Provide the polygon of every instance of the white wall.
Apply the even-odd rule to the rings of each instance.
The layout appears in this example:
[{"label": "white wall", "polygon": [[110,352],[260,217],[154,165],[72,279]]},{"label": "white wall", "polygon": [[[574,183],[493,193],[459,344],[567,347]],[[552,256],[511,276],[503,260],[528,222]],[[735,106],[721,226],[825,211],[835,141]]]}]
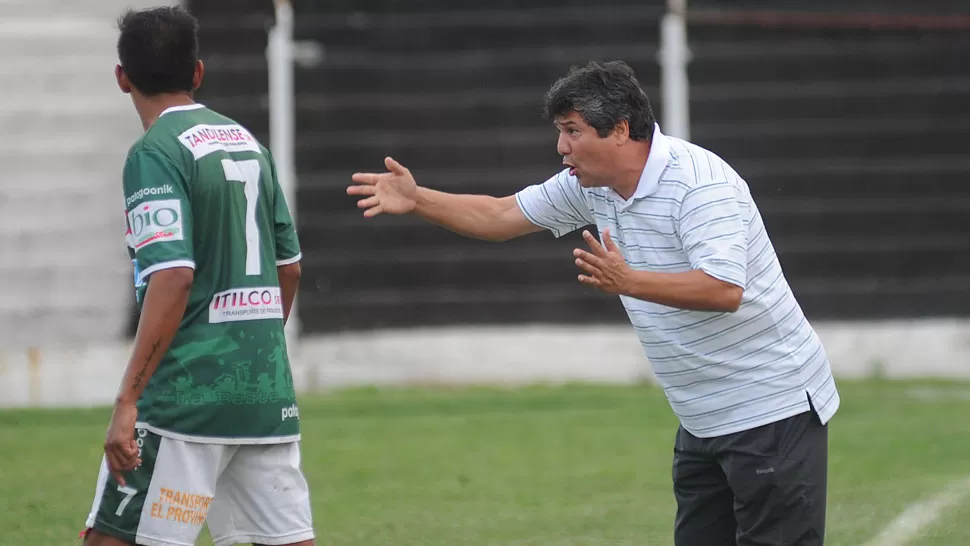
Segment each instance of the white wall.
[{"label": "white wall", "polygon": [[[333,335],[306,338],[292,356],[297,387],[303,392],[364,385],[397,386],[467,384],[512,385],[582,381],[614,383],[653,381],[653,375],[631,328],[625,326],[603,327],[515,327],[501,327],[422,329]],[[970,379],[970,320],[919,320],[876,323],[821,323],[816,325],[838,378],[887,377],[891,378],[942,377]],[[126,344],[108,343],[66,348],[0,352],[0,407],[23,406],[80,406],[112,402],[129,352]]]}]

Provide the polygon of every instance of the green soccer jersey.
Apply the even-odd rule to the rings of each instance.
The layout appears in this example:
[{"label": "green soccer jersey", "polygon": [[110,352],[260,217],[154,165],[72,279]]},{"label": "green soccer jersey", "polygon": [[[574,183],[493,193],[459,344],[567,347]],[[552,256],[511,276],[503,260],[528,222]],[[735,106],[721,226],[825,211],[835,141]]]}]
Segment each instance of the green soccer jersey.
[{"label": "green soccer jersey", "polygon": [[179,331],[138,402],[139,421],[159,435],[218,443],[273,443],[299,439],[299,418],[284,334],[283,306],[276,267],[301,260],[296,232],[280,187],[271,155],[246,129],[231,120],[198,104],[167,109],[130,150],[122,175],[127,215],[127,242],[135,270],[135,292],[140,307],[153,272],[176,267],[194,268],[194,283]]}]

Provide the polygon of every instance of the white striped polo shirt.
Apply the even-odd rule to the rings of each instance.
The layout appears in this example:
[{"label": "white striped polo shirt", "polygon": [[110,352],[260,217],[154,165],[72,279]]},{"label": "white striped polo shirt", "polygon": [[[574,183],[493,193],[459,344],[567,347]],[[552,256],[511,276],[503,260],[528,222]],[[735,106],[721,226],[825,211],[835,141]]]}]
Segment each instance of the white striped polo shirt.
[{"label": "white striped polo shirt", "polygon": [[683,140],[662,135],[658,124],[654,129],[651,150],[634,195],[627,201],[609,188],[584,188],[565,170],[541,184],[530,186],[515,194],[519,206],[528,220],[558,236],[594,223],[601,233],[607,227],[627,262],[633,269],[674,273],[700,269],[714,277],[745,288],[739,309],[732,313],[678,309],[625,296],[620,297],[659,382],[683,427],[697,437],[714,437],[754,428],[810,410],[809,399],[825,424],[836,413],[840,400],[827,357],[818,335],[806,319],[789,286],[746,182],[721,158],[707,150]]}]

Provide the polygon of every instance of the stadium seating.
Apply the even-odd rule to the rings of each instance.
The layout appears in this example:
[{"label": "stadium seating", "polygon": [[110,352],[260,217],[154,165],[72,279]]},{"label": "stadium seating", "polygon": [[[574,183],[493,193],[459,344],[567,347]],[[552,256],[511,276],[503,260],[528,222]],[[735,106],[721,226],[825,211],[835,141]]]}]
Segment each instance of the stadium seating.
[{"label": "stadium seating", "polygon": [[[301,316],[308,331],[398,325],[623,319],[618,303],[575,284],[569,252],[578,237],[557,241],[542,233],[500,247],[465,239],[411,219],[387,218],[364,221],[343,191],[352,171],[382,168],[382,155],[391,154],[412,168],[422,182],[444,190],[506,194],[556,172],[555,132],[540,116],[542,92],[572,64],[591,59],[623,58],[633,66],[661,114],[657,65],[659,9],[585,2],[528,2],[534,9],[449,4],[452,12],[433,11],[436,2],[397,3],[373,0],[354,4],[297,2],[297,38],[320,42],[324,52],[322,65],[297,69],[299,223],[307,254]],[[847,28],[772,28],[757,24],[717,25],[709,19],[690,25],[692,139],[726,158],[745,176],[756,195],[790,281],[812,318],[876,318],[967,313],[970,297],[970,190],[965,145],[970,126],[966,65],[970,44],[961,31]],[[230,19],[204,2],[192,3],[204,26],[203,48],[211,61],[205,100],[267,134],[265,29],[273,17],[267,4],[250,0]],[[700,11],[713,4],[701,1],[690,4]],[[721,2],[716,7],[744,6],[744,2]]]},{"label": "stadium seating", "polygon": [[0,339],[5,347],[98,342],[117,339],[124,331],[131,297],[131,269],[124,246],[124,221],[120,174],[127,148],[142,132],[129,100],[117,90],[112,72],[116,62],[114,21],[124,7],[152,3],[144,0],[0,0],[0,128],[0,162],[3,172],[0,195],[0,280],[5,295],[0,300]]}]

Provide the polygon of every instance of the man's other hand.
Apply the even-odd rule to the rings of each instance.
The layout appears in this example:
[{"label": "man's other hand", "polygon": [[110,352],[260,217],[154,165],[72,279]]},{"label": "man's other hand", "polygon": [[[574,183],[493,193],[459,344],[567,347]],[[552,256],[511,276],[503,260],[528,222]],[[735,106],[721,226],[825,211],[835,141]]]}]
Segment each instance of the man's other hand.
[{"label": "man's other hand", "polygon": [[574,250],[575,264],[587,273],[578,275],[578,280],[584,284],[595,287],[609,294],[628,294],[633,272],[614,242],[607,228],[603,233],[604,246],[588,231],[583,231],[583,237],[590,246],[592,253],[578,248]]}]

